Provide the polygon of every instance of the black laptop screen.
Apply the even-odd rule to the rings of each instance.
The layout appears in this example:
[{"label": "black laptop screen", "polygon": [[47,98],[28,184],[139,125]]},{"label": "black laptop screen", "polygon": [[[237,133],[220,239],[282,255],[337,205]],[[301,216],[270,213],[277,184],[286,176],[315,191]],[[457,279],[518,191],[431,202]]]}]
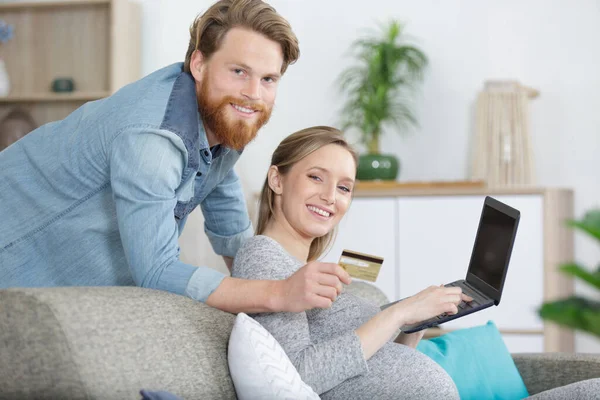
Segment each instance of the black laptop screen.
[{"label": "black laptop screen", "polygon": [[474,247],[469,272],[476,276],[497,290],[501,290],[504,269],[506,268],[509,257],[511,242],[516,222],[514,218],[486,205],[483,210],[481,223]]}]

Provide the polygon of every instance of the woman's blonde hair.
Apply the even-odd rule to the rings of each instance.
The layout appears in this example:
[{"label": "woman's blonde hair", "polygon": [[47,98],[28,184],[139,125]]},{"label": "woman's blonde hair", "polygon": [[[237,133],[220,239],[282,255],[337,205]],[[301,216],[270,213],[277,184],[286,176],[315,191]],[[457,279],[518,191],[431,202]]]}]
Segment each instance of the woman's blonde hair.
[{"label": "woman's blonde hair", "polygon": [[220,48],[222,40],[229,30],[236,27],[248,29],[261,34],[270,39],[280,44],[284,58],[281,70],[282,76],[290,64],[294,63],[299,57],[300,52],[298,40],[287,20],[277,13],[273,7],[261,0],[220,0],[211,6],[204,14],[197,16],[190,29],[190,39],[185,59],[184,72],[190,72],[190,63],[194,51],[199,50],[207,60]]},{"label": "woman's blonde hair", "polygon": [[[281,175],[285,175],[298,162],[312,153],[329,144],[336,144],[347,150],[352,156],[358,166],[358,154],[346,140],[341,131],[335,128],[326,126],[314,126],[296,132],[285,138],[274,151],[271,162],[271,166],[276,166]],[[256,234],[260,235],[264,232],[268,224],[274,217],[275,213],[274,208],[275,194],[269,185],[267,175],[261,193]],[[311,244],[307,261],[315,260],[323,254],[333,242],[338,228],[323,236],[314,239]]]}]

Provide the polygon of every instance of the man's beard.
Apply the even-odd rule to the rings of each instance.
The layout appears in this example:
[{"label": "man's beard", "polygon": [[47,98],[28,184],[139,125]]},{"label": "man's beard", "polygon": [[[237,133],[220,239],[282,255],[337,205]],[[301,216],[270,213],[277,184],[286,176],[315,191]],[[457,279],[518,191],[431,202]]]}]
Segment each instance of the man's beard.
[{"label": "man's beard", "polygon": [[[244,101],[232,96],[226,96],[220,100],[211,101],[209,97],[208,79],[202,79],[200,95],[198,99],[199,112],[206,128],[214,134],[221,145],[237,150],[241,150],[255,138],[260,128],[269,120],[272,109],[266,107],[263,103]],[[227,108],[232,108],[231,104],[258,111],[258,118],[245,120],[243,119],[235,119],[228,114]]]}]

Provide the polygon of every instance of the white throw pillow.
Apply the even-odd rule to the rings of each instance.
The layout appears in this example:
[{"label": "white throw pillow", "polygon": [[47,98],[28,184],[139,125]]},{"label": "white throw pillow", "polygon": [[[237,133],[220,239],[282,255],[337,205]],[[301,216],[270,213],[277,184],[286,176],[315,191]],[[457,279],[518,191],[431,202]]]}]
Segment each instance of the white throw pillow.
[{"label": "white throw pillow", "polygon": [[304,383],[296,369],[280,345],[266,329],[256,321],[244,313],[239,313],[236,318],[229,341],[228,348],[228,362],[231,376],[234,384],[238,399],[242,400],[251,399],[320,399],[310,386]]}]

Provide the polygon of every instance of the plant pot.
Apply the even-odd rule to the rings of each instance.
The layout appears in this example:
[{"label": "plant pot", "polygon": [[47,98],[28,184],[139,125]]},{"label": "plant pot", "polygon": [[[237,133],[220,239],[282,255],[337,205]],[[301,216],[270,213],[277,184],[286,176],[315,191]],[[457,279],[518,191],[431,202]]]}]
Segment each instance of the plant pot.
[{"label": "plant pot", "polygon": [[388,154],[367,153],[359,156],[359,164],[357,174],[357,180],[395,180],[398,175],[399,169],[399,160],[394,155]]}]

